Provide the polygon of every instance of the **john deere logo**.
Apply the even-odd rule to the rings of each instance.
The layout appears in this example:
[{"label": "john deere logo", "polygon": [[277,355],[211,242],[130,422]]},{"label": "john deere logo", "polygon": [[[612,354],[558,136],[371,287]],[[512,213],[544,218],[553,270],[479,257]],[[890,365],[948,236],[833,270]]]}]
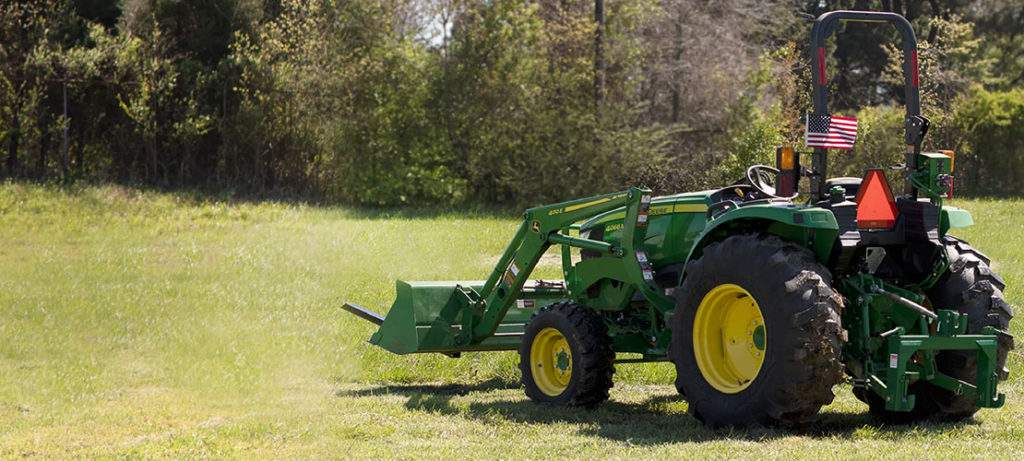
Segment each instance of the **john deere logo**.
[{"label": "john deere logo", "polygon": [[539,221],[540,220],[533,220],[531,224],[531,230],[536,233],[539,233],[541,229],[541,225]]}]

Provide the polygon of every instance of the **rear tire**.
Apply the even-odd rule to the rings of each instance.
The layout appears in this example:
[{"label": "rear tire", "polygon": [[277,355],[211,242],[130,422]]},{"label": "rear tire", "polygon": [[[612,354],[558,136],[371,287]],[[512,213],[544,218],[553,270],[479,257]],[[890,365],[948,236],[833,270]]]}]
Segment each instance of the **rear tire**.
[{"label": "rear tire", "polygon": [[[748,234],[734,236],[706,246],[701,257],[687,264],[685,280],[676,291],[676,311],[671,320],[672,336],[671,357],[677,370],[676,387],[689,400],[689,412],[710,427],[737,426],[801,425],[814,421],[821,406],[831,403],[834,398],[832,387],[843,380],[843,369],[840,361],[841,345],[845,333],[840,324],[841,299],[830,286],[831,277],[827,269],[816,261],[810,251],[774,236]],[[763,323],[759,342],[756,331],[735,330],[737,317],[755,328]],[[745,353],[764,353],[750,357]],[[715,327],[715,318],[722,323]]]},{"label": "rear tire", "polygon": [[612,342],[606,326],[594,310],[584,305],[567,301],[545,306],[535,313],[527,325],[519,351],[522,380],[527,396],[536,402],[562,406],[576,406],[593,407],[608,399],[614,371]]},{"label": "rear tire", "polygon": [[[1000,380],[1005,380],[1010,373],[1005,364],[1008,352],[1014,348],[1013,338],[1009,333],[1009,322],[1014,315],[1012,307],[1004,300],[1002,291],[1005,287],[1005,281],[990,269],[988,257],[965,242],[951,236],[945,236],[944,241],[951,266],[938,282],[926,293],[933,308],[955,310],[968,316],[967,334],[982,334],[983,327],[992,327],[999,331],[997,357],[995,369]],[[978,408],[972,398],[956,395],[951,391],[928,385],[920,396],[933,402],[939,417],[946,419],[964,419],[972,417]],[[941,351],[936,357],[939,372],[973,384],[976,382],[977,361],[974,353],[955,351]]]},{"label": "rear tire", "polygon": [[[950,268],[931,289],[926,292],[928,301],[933,308],[954,310],[968,316],[967,334],[981,334],[984,327],[991,326],[1003,333],[999,335],[996,368],[1000,380],[1007,379],[1009,372],[1005,367],[1006,354],[1014,347],[1013,337],[1008,334],[1008,324],[1013,315],[1012,307],[1003,299],[1002,290],[1006,285],[1001,277],[990,269],[988,257],[965,242],[952,236],[945,236],[944,242],[950,262]],[[926,382],[918,382],[909,386],[908,393],[916,397],[915,408],[908,412],[895,412],[886,410],[882,399],[868,390],[855,389],[855,395],[862,401],[868,404],[870,413],[883,421],[901,424],[909,424],[932,418],[947,420],[960,420],[972,417],[978,409],[972,398],[957,395],[951,391],[934,386]],[[977,362],[973,352],[941,351],[936,356],[938,370],[942,373],[973,384],[976,380]]]},{"label": "rear tire", "polygon": [[853,392],[855,397],[869,406],[869,414],[873,417],[882,422],[890,424],[912,424],[933,417],[939,410],[933,400],[927,397],[931,385],[924,382],[916,382],[908,386],[908,395],[915,395],[915,407],[909,411],[890,411],[885,409],[885,401],[871,390],[863,387],[854,387]]}]

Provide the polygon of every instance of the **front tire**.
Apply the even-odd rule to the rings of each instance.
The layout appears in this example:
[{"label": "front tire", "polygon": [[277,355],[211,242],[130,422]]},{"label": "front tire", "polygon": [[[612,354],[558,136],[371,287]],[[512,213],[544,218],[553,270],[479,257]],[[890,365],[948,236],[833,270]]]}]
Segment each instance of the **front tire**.
[{"label": "front tire", "polygon": [[774,236],[747,234],[734,236],[707,246],[700,257],[688,264],[684,281],[676,291],[676,310],[671,322],[673,337],[671,356],[677,370],[676,387],[689,401],[689,413],[711,427],[738,426],[800,425],[815,421],[820,407],[833,401],[832,387],[844,378],[840,357],[843,331],[840,325],[841,299],[830,286],[830,274],[808,250]]},{"label": "front tire", "polygon": [[535,313],[527,325],[519,351],[522,380],[527,396],[536,402],[562,406],[576,406],[593,407],[608,399],[614,371],[612,342],[605,324],[594,310],[581,304],[570,302],[559,302],[542,308]]}]

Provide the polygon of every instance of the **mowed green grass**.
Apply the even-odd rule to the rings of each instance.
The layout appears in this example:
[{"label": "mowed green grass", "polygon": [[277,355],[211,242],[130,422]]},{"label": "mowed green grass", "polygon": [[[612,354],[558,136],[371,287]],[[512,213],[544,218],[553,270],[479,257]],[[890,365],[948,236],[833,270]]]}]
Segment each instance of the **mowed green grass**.
[{"label": "mowed green grass", "polygon": [[[0,185],[0,458],[310,458],[505,459],[793,458],[946,458],[1021,459],[1024,455],[1024,365],[1020,348],[1011,354],[1006,407],[981,411],[972,423],[887,426],[870,419],[846,386],[836,387],[836,402],[822,411],[821,423],[806,430],[708,430],[686,414],[687,407],[671,385],[675,372],[670,364],[619,365],[610,401],[594,411],[540,407],[526,400],[518,383],[517,356],[511,353],[475,353],[456,360],[437,355],[395,356],[364,343],[374,326],[338,309],[345,300],[384,312],[393,298],[394,280],[479,279],[485,277],[518,225],[514,212],[367,211],[267,203],[230,203],[114,187],[90,187],[71,190],[11,183]],[[955,200],[974,214],[977,226],[955,232],[988,253],[1008,283],[1007,300],[1024,307],[1024,200]],[[557,276],[557,266],[541,267],[543,276]],[[1024,339],[1020,320],[1013,322],[1012,333]]]}]

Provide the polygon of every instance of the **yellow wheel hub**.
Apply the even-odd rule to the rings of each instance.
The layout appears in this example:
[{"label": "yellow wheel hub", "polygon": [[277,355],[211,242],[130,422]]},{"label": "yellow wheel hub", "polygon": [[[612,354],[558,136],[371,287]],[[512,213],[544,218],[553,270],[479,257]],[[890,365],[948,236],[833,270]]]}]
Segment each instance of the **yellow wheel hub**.
[{"label": "yellow wheel hub", "polygon": [[538,333],[532,343],[530,353],[530,362],[534,381],[539,389],[546,395],[554,397],[563,393],[568,386],[572,375],[572,357],[569,345],[563,334],[554,328],[545,328]]},{"label": "yellow wheel hub", "polygon": [[694,320],[693,335],[694,352],[698,368],[707,382],[718,391],[729,394],[737,393],[747,388],[756,378],[764,362],[766,339],[763,315],[755,299],[743,288],[734,284],[721,284],[707,293],[699,306]]}]

